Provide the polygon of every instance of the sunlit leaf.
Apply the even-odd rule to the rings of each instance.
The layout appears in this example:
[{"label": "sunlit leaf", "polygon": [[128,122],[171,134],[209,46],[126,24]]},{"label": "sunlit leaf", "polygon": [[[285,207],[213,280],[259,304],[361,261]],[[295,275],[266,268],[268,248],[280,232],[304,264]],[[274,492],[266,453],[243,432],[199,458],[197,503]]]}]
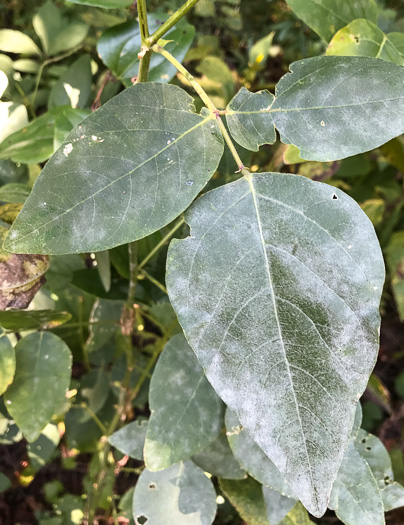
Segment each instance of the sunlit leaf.
[{"label": "sunlit leaf", "polygon": [[33,54],[39,54],[41,53],[39,49],[32,39],[27,35],[19,31],[8,29],[0,29],[0,51],[11,53],[24,54],[32,55]]},{"label": "sunlit leaf", "polygon": [[4,393],[13,380],[15,371],[16,364],[15,353],[14,349],[10,341],[4,333],[0,335],[0,396]]},{"label": "sunlit leaf", "polygon": [[13,309],[5,311],[0,311],[0,326],[4,328],[4,329],[17,331],[22,330],[42,330],[55,328],[67,322],[71,319],[71,314],[68,312],[63,312],[51,310],[30,310]]}]

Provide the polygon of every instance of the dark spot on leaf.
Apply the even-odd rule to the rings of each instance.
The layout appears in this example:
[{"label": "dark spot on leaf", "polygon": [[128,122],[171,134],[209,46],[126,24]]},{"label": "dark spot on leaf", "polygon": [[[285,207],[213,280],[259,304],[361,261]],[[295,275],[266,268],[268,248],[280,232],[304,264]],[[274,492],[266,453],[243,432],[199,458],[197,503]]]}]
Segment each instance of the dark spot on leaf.
[{"label": "dark spot on leaf", "polygon": [[338,196],[334,193],[332,195],[332,199],[334,200],[338,200]]},{"label": "dark spot on leaf", "polygon": [[187,34],[187,30],[186,32],[184,29],[183,34]]},{"label": "dark spot on leaf", "polygon": [[363,438],[361,442],[362,443],[366,443],[366,438]]},{"label": "dark spot on leaf", "polygon": [[148,518],[146,516],[142,515],[140,517],[139,515],[136,519],[137,524],[142,525],[146,524],[148,520]]},{"label": "dark spot on leaf", "polygon": [[385,485],[389,485],[391,481],[389,477],[390,476],[385,476],[384,481]]},{"label": "dark spot on leaf", "polygon": [[152,490],[156,489],[156,483],[153,482],[149,484],[148,488],[151,490]]},{"label": "dark spot on leaf", "polygon": [[371,447],[366,447],[366,450],[370,451],[371,449]]},{"label": "dark spot on leaf", "polygon": [[358,43],[360,42],[358,41],[360,41],[358,36],[354,36],[355,41]]}]

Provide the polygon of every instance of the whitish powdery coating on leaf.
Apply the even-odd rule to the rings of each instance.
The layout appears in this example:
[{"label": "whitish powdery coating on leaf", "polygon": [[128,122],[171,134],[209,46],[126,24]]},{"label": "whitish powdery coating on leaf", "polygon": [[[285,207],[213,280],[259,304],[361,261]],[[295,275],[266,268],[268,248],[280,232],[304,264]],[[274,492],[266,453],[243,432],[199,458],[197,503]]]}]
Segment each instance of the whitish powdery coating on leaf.
[{"label": "whitish powdery coating on leaf", "polygon": [[167,283],[170,297],[186,336],[216,391],[239,418],[242,425],[284,475],[294,493],[312,514],[320,516],[324,513],[352,428],[357,401],[364,390],[377,356],[379,321],[378,307],[384,278],[383,260],[373,227],[356,202],[339,190],[298,176],[279,174],[259,174],[245,178],[208,193],[196,201],[185,217],[191,228],[191,237],[171,243],[168,255]]}]

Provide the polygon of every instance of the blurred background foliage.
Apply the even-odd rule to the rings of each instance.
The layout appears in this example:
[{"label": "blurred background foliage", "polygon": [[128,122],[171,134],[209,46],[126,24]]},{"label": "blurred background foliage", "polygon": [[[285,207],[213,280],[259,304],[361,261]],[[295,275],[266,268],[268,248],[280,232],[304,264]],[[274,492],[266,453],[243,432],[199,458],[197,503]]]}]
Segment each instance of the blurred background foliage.
[{"label": "blurred background foliage", "polygon": [[[136,292],[136,332],[129,338],[122,333],[121,311],[128,292],[129,265],[127,247],[118,247],[106,253],[50,257],[50,261],[29,259],[34,269],[28,280],[15,271],[12,293],[0,287],[0,308],[29,308],[23,312],[0,311],[0,325],[13,343],[41,328],[50,330],[68,344],[73,356],[73,376],[66,401],[35,443],[27,443],[0,398],[0,523],[55,525],[80,523],[90,507],[98,523],[129,523],[131,495],[142,462],[102,446],[101,439],[119,409],[128,420],[148,417],[148,385],[153,366],[165,342],[180,329],[164,290],[165,245],[148,261]],[[136,2],[98,0],[113,8],[106,10],[77,1],[2,0],[0,10],[0,235],[4,237],[45,163],[73,127],[94,110],[135,80],[140,42],[136,20]],[[341,28],[328,43],[296,16],[284,0],[200,0],[184,21],[172,30],[172,52],[187,65],[218,107],[223,109],[242,85],[253,91],[273,88],[295,60],[325,54],[378,56],[377,40],[391,34],[392,49],[379,57],[404,65],[404,27],[404,3],[400,0],[376,0],[380,10],[376,24],[361,20]],[[299,158],[298,151],[279,142],[256,153],[241,150],[241,156],[252,171],[290,172],[341,188],[357,201],[374,224],[386,259],[387,278],[381,304],[382,324],[380,357],[362,400],[364,428],[380,437],[391,455],[395,478],[404,484],[404,328],[404,139],[400,136],[379,149],[338,162],[306,162]],[[158,60],[152,63],[151,79],[178,84],[193,95],[186,78]],[[148,0],[148,6],[155,28],[183,3],[179,0]],[[216,187],[237,177],[231,156],[227,151],[209,187]],[[216,524],[242,524],[242,520],[227,500],[221,496]],[[170,227],[139,241],[139,259],[144,259],[161,242]],[[0,250],[0,274],[19,263]],[[386,515],[389,525],[404,523],[404,515],[400,509]],[[137,356],[130,377],[126,377],[128,344]],[[323,524],[340,523],[331,512],[315,522]],[[361,36],[370,33],[374,47],[364,46]],[[51,379],[43,377],[43,389]]]}]

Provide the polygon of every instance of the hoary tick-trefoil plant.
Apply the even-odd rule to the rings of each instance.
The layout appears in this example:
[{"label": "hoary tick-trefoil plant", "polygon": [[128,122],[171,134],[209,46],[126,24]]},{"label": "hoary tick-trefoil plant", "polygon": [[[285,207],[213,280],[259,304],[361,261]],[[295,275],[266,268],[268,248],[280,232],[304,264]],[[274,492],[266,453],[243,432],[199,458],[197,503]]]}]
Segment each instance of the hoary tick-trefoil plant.
[{"label": "hoary tick-trefoil plant", "polygon": [[[388,456],[378,439],[361,429],[360,400],[378,356],[380,315],[378,309],[385,276],[383,259],[373,225],[357,203],[340,189],[295,174],[253,172],[241,161],[241,151],[258,151],[259,147],[280,140],[299,149],[300,159],[322,162],[340,160],[378,147],[404,132],[404,64],[367,56],[320,56],[293,62],[272,93],[266,89],[253,93],[243,86],[225,108],[219,110],[198,81],[182,64],[170,33],[198,0],[190,0],[160,25],[149,14],[150,30],[145,0],[137,0],[140,39],[139,66],[135,82],[92,113],[70,132],[45,166],[4,242],[4,249],[15,254],[61,255],[94,252],[100,259],[117,246],[128,244],[130,267],[129,297],[120,316],[124,335],[131,335],[142,303],[135,298],[138,281],[152,277],[144,270],[147,263],[172,236],[187,224],[189,235],[170,242],[166,265],[166,286],[154,283],[167,293],[183,332],[163,341],[152,357],[148,374],[165,344],[151,380],[149,403],[151,414],[148,423],[131,423],[118,430],[121,413],[106,432],[112,445],[127,453],[128,444],[137,445],[146,465],[136,485],[133,498],[134,523],[163,524],[213,524],[216,508],[214,486],[203,470],[219,476],[221,489],[241,509],[240,497],[256,492],[266,515],[261,523],[311,523],[305,510],[319,518],[330,508],[348,525],[384,523],[384,512],[402,504],[403,488],[393,481]],[[40,414],[31,425],[20,406],[16,384],[6,391],[7,408],[28,439],[35,440],[54,412],[54,406]],[[197,112],[193,97],[180,86],[148,80],[150,68],[168,61],[203,105]],[[209,191],[203,191],[217,169],[225,150],[231,153],[238,179]],[[144,259],[138,257],[139,241],[167,226],[172,225],[164,238]],[[37,334],[38,356],[51,355],[52,333]],[[209,471],[209,458],[227,457],[224,475],[215,462]],[[16,145],[12,134],[2,149],[3,159]],[[107,53],[107,36],[100,38],[99,53]],[[126,366],[134,370],[129,351]],[[69,360],[63,351],[55,358]],[[66,373],[59,380],[67,384]]]}]

